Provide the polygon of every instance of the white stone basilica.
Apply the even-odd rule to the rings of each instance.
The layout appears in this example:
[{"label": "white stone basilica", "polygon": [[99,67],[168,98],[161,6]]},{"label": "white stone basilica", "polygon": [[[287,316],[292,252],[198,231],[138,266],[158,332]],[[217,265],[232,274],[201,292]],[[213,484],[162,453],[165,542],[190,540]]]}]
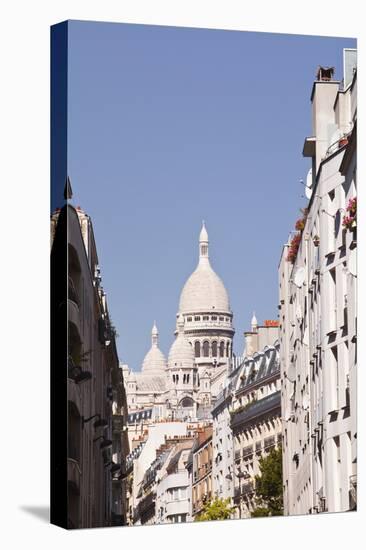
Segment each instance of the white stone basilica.
[{"label": "white stone basilica", "polygon": [[172,345],[167,360],[158,345],[158,331],[155,322],[152,331],[152,340],[151,347],[142,364],[141,372],[132,372],[125,364],[124,371],[130,423],[138,423],[142,420],[187,419],[201,419],[208,418],[214,402],[222,387],[229,370],[231,362],[234,331],[232,324],[233,315],[230,307],[228,294],[222,281],[212,268],[209,259],[209,243],[207,231],[203,222],[199,240],[199,258],[198,265],[185,284],[181,293],[175,331],[175,340]]}]

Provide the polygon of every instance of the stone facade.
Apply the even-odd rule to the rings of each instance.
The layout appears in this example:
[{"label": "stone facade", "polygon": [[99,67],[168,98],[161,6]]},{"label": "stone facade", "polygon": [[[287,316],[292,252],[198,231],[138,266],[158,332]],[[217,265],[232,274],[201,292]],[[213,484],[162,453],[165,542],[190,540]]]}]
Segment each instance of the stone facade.
[{"label": "stone facade", "polygon": [[[279,352],[279,342],[277,338],[271,345],[266,345],[263,349],[255,350],[253,355],[245,357],[238,374],[231,412],[231,424],[233,447],[233,502],[236,508],[235,518],[249,517],[256,506],[255,497],[255,476],[260,473],[259,461],[261,457],[266,456],[272,448],[277,448],[281,443],[281,433],[282,429],[281,418],[280,383]],[[267,327],[271,330],[267,334],[267,342],[270,333],[274,338],[279,329],[275,327]],[[263,329],[262,333],[266,331],[266,327],[257,327]]]},{"label": "stone facade", "polygon": [[[105,292],[102,287],[96,247],[91,219],[80,209],[67,204],[60,210],[55,211],[51,219],[51,233],[52,255],[57,255],[57,246],[68,246],[68,301],[58,306],[67,308],[68,362],[67,371],[68,424],[67,467],[68,499],[68,528],[101,527],[111,525],[122,525],[126,523],[125,497],[123,481],[124,461],[128,451],[128,442],[126,429],[127,405],[122,371],[119,367],[114,328],[110,319]],[[59,243],[58,232],[61,223],[67,223],[67,242]]]},{"label": "stone facade", "polygon": [[[303,154],[311,159],[312,168],[307,181],[308,206],[296,237],[298,241],[295,247],[293,240],[284,246],[279,269],[280,297],[280,333],[283,423],[284,444],[283,448],[284,492],[285,514],[296,514],[345,511],[356,508],[357,469],[356,438],[356,395],[357,363],[356,355],[357,323],[356,295],[357,291],[356,254],[357,249],[356,220],[356,137],[357,115],[356,103],[357,75],[354,69],[353,76],[345,85],[333,80],[323,80],[320,73],[313,86],[312,97],[313,136],[305,140]],[[349,74],[350,64],[355,58],[353,50],[351,58],[345,51],[345,74]]]}]

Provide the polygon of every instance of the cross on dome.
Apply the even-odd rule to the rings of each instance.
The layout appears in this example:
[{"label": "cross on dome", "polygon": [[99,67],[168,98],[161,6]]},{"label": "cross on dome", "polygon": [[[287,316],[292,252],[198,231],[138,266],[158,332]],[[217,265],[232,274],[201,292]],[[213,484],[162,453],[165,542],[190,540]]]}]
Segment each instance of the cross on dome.
[{"label": "cross on dome", "polygon": [[158,346],[158,341],[159,333],[156,325],[156,321],[154,319],[154,323],[151,334],[152,336],[152,345],[154,346]]},{"label": "cross on dome", "polygon": [[208,234],[205,225],[205,221],[202,221],[202,226],[199,238],[199,246],[200,260],[203,259],[207,259],[208,261],[208,243],[209,245]]}]

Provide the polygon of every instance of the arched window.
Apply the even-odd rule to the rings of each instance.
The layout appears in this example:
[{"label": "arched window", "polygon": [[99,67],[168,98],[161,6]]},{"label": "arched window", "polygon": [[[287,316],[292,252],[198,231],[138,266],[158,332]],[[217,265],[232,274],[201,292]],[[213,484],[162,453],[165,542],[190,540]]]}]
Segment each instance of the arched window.
[{"label": "arched window", "polygon": [[189,397],[184,397],[180,403],[180,406],[184,408],[189,408],[193,407],[193,400]]},{"label": "arched window", "polygon": [[187,374],[186,379],[187,385],[189,382],[189,374]]},{"label": "arched window", "polygon": [[196,341],[194,345],[195,355],[195,357],[200,357],[200,342],[198,341]]},{"label": "arched window", "polygon": [[214,341],[212,343],[212,357],[217,357],[217,343],[218,342]]},{"label": "arched window", "polygon": [[224,341],[221,341],[220,344],[220,357],[224,357],[224,351],[225,345]]},{"label": "arched window", "polygon": [[208,341],[204,341],[203,344],[203,356],[205,357],[209,357],[209,343]]},{"label": "arched window", "polygon": [[226,347],[226,356],[229,357],[229,349],[230,345],[229,342],[227,342]]}]

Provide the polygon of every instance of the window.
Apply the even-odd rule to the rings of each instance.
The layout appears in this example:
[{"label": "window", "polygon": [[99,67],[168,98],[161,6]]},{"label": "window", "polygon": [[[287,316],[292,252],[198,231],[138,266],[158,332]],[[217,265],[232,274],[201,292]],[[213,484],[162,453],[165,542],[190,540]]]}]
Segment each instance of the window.
[{"label": "window", "polygon": [[205,315],[207,316],[203,316],[203,320],[206,321],[210,320],[209,319],[209,316]]},{"label": "window", "polygon": [[226,356],[229,357],[229,352],[230,346],[229,342],[227,342],[226,347]]},{"label": "window", "polygon": [[209,357],[209,343],[208,341],[204,341],[203,344],[203,356],[205,357]]},{"label": "window", "polygon": [[225,345],[224,341],[221,341],[220,344],[220,357],[224,357],[224,353]]},{"label": "window", "polygon": [[193,321],[192,320],[192,317],[188,317],[187,320],[189,322]]},{"label": "window", "polygon": [[224,317],[221,317],[220,315],[219,319],[220,321],[224,321]]},{"label": "window", "polygon": [[212,357],[217,357],[217,343],[218,342],[214,341],[212,343]]},{"label": "window", "polygon": [[211,316],[211,320],[216,321],[217,320],[217,316],[213,316],[215,315]]},{"label": "window", "polygon": [[201,319],[201,317],[199,316],[195,316],[194,319],[196,321],[200,321]]},{"label": "window", "polygon": [[198,341],[196,341],[194,345],[195,355],[196,359],[198,357],[200,357],[200,342]]}]

